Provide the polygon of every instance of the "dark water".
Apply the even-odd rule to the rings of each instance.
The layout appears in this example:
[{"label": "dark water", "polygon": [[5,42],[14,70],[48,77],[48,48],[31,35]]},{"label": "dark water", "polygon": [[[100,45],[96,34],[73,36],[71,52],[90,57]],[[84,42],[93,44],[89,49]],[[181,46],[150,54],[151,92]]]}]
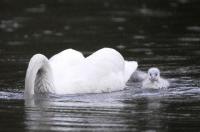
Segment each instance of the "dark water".
[{"label": "dark water", "polygon": [[[200,54],[200,2],[196,0],[134,0],[64,0],[55,0],[47,1],[41,0],[35,1],[23,0],[19,1],[5,0],[1,0],[0,3],[0,131],[61,131],[145,131],[149,132],[160,131],[200,131],[200,64],[199,58]],[[127,90],[110,93],[60,96],[40,97],[34,100],[25,102],[23,98],[25,72],[30,58],[33,54],[42,53],[49,57],[59,52],[64,49],[73,48],[82,52],[87,56],[92,52],[103,47],[111,47],[117,49],[127,60],[135,60],[139,62],[139,68],[146,71],[150,67],[155,66],[160,68],[164,77],[168,78],[171,83],[171,87],[167,90],[161,91],[143,90],[136,84],[132,84]]]}]

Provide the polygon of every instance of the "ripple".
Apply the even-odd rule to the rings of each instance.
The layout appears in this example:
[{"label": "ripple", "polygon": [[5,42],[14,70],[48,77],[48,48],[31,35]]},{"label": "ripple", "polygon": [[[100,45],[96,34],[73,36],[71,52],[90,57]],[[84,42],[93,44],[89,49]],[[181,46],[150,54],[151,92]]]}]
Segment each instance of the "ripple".
[{"label": "ripple", "polygon": [[180,41],[189,42],[199,42],[200,40],[200,38],[196,37],[182,37],[177,39]]},{"label": "ripple", "polygon": [[7,99],[5,100],[16,99],[14,100],[19,99],[23,99],[23,94],[22,93],[10,92],[6,92],[0,91],[0,99]]},{"label": "ripple", "polygon": [[27,12],[34,13],[42,13],[46,11],[46,6],[47,5],[41,4],[40,5],[35,7],[29,8],[26,9]]},{"label": "ripple", "polygon": [[[49,102],[57,106],[61,106],[66,107],[64,106],[73,107],[74,106],[79,107],[77,106],[86,107],[122,107],[124,104],[120,101],[141,97],[154,97],[164,98],[170,96],[174,96],[172,97],[176,98],[176,96],[182,96],[186,95],[190,96],[195,95],[199,95],[200,97],[200,87],[193,85],[194,81],[190,78],[188,77],[184,77],[180,79],[175,79],[171,78],[170,81],[171,85],[170,88],[161,90],[153,89],[140,89],[141,85],[135,84],[136,83],[131,83],[129,84],[127,89],[122,91],[118,91],[109,93],[95,94],[90,94],[70,95],[59,95],[39,96],[35,96],[36,101],[49,104]],[[23,93],[22,91],[18,92],[14,91],[11,90],[10,92],[0,91],[0,99],[23,99]]]},{"label": "ripple", "polygon": [[57,32],[56,31],[55,36],[63,36],[63,33],[61,32]]},{"label": "ripple", "polygon": [[51,30],[45,30],[42,32],[46,35],[50,35],[53,34],[53,31]]},{"label": "ripple", "polygon": [[160,10],[153,10],[149,8],[145,7],[147,6],[142,6],[144,7],[138,9],[138,13],[146,16],[161,17],[167,17],[173,15],[169,12]]},{"label": "ripple", "polygon": [[137,53],[144,52],[144,53],[149,55],[154,53],[153,52],[151,49],[145,48],[135,48],[133,49],[128,49],[128,51],[135,53]]},{"label": "ripple", "polygon": [[65,30],[70,30],[72,28],[68,25],[67,25],[65,26],[64,27]]},{"label": "ripple", "polygon": [[7,32],[12,32],[19,28],[20,26],[20,24],[15,20],[2,20],[0,26],[0,28]]},{"label": "ripple", "polygon": [[124,45],[117,45],[116,48],[122,50],[126,48],[126,46]]},{"label": "ripple", "polygon": [[[146,1],[120,1],[122,0],[97,1],[87,0],[83,2],[79,0],[39,1],[35,1],[28,4],[20,2],[8,0],[4,0],[2,3],[0,26],[1,34],[0,47],[0,68],[1,72],[0,81],[0,103],[1,131],[7,131],[86,131],[179,131],[183,130],[188,131],[198,131],[200,118],[200,87],[199,83],[200,75],[200,71],[198,55],[200,55],[198,44],[200,28],[198,16],[198,0],[190,0]],[[161,72],[168,78],[171,83],[171,88],[164,90],[145,90],[140,88],[140,85],[133,84],[125,90],[110,93],[96,94],[70,95],[51,95],[47,97],[36,98],[24,105],[23,90],[24,92],[24,77],[29,57],[37,52],[46,53],[48,57],[55,53],[60,49],[71,48],[84,51],[84,55],[88,55],[92,53],[93,49],[97,49],[104,46],[109,47],[115,47],[125,55],[125,59],[136,59],[139,63],[141,69],[147,69],[154,65],[165,71]],[[118,42],[117,46],[116,44],[106,42]],[[51,19],[50,23],[46,22]],[[28,43],[27,47],[24,43]]]},{"label": "ripple", "polygon": [[110,19],[114,22],[120,23],[125,22],[126,22],[126,18],[120,17],[114,17]]},{"label": "ripple", "polygon": [[186,0],[178,0],[179,3],[184,4],[188,3],[190,1]]},{"label": "ripple", "polygon": [[24,43],[26,42],[19,41],[10,41],[9,40],[8,45],[13,46],[17,46],[26,44]]},{"label": "ripple", "polygon": [[116,28],[120,31],[123,31],[125,28],[123,26],[119,26]]},{"label": "ripple", "polygon": [[137,40],[141,39],[145,39],[145,36],[141,35],[134,35],[133,38],[135,39],[139,39]]},{"label": "ripple", "polygon": [[187,30],[192,31],[200,32],[200,26],[190,26],[186,27]]}]

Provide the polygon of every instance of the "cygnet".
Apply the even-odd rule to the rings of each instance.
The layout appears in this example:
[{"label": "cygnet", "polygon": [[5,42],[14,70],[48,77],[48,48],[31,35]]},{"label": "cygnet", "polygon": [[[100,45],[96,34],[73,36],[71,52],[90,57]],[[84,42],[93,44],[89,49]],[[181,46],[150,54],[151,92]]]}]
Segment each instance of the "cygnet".
[{"label": "cygnet", "polygon": [[167,80],[160,77],[160,70],[158,68],[152,67],[154,68],[151,68],[148,70],[148,74],[146,78],[143,82],[142,84],[142,88],[148,88],[157,89],[168,88],[170,84],[169,83]]}]

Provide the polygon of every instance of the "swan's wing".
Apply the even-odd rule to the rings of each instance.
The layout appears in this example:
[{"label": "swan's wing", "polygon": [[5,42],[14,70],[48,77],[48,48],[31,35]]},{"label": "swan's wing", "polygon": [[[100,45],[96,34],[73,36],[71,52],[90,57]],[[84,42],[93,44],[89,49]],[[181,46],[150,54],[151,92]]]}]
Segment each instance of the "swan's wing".
[{"label": "swan's wing", "polygon": [[120,53],[113,49],[109,48],[105,48],[101,49],[95,52],[89,56],[85,59],[86,65],[89,66],[96,68],[98,68],[98,70],[102,70],[99,72],[106,72],[104,73],[110,72],[108,73],[113,72],[119,72],[119,71],[121,72],[124,68],[124,59],[121,55]]},{"label": "swan's wing", "polygon": [[58,92],[61,93],[67,93],[71,94],[76,93],[97,93],[113,91],[119,90],[123,89],[125,85],[124,78],[124,60],[120,53],[119,53],[113,49],[105,48],[97,51],[83,60],[79,65],[77,65],[70,69],[70,71],[61,77],[57,77],[60,79],[56,79],[56,83],[55,83],[59,89]]},{"label": "swan's wing", "polygon": [[125,61],[125,82],[127,82],[131,77],[131,76],[136,70],[138,66],[138,63],[135,61]]},{"label": "swan's wing", "polygon": [[[127,70],[125,70],[125,61],[124,60],[120,53],[113,49],[108,48],[104,48],[97,51],[91,55],[86,58],[79,64],[70,69],[70,71],[61,77],[61,76],[56,79],[56,84],[58,89],[58,93],[66,93],[70,94],[77,93],[94,93],[109,92],[119,90],[121,90],[125,88],[125,84],[127,79],[136,68],[137,63],[135,62],[128,62],[127,65]],[[127,72],[126,78],[125,77],[125,71]]]},{"label": "swan's wing", "polygon": [[[87,83],[91,85],[87,86],[92,90],[95,90],[90,92],[108,92],[112,91],[121,90],[123,89],[125,85],[124,78],[124,60],[120,53],[113,49],[108,48],[104,48],[97,51],[85,59],[85,63],[82,71],[85,78],[84,79],[93,82],[91,83]],[[84,70],[85,68],[86,70],[86,71]]]},{"label": "swan's wing", "polygon": [[[109,75],[113,75],[113,81],[115,77],[116,78],[119,80],[122,80],[126,83],[134,72],[135,72],[138,66],[138,63],[135,61],[125,61],[121,54],[115,50],[113,49],[108,48],[104,48],[94,53],[85,60],[88,61],[91,67],[92,70],[93,68],[95,72],[91,72],[93,73],[98,72],[100,77],[103,77],[109,79]],[[92,64],[94,65],[91,65]],[[94,66],[95,65],[97,66]]]},{"label": "swan's wing", "polygon": [[71,69],[69,68],[74,66],[78,64],[79,64],[85,59],[81,52],[71,49],[67,49],[55,55],[49,59],[50,64],[54,75],[55,76],[62,74],[66,74],[64,73],[69,72],[67,70]]}]

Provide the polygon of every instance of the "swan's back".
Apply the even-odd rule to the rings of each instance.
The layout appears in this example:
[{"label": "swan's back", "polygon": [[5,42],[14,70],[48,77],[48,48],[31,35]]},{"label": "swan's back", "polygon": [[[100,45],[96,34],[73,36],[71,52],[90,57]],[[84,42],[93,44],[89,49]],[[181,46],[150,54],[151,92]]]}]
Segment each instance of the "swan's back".
[{"label": "swan's back", "polygon": [[125,88],[126,79],[125,78],[125,64],[124,59],[121,55],[120,53],[113,49],[107,48],[103,48],[94,53],[86,58],[81,64],[76,66],[72,69],[70,70],[74,72],[69,72],[66,76],[66,81],[58,80],[59,83],[56,83],[60,86],[56,86],[60,88],[59,92],[64,93],[71,93],[69,94],[78,93],[94,93],[109,92],[114,91],[121,90]]},{"label": "swan's back", "polygon": [[86,58],[85,61],[85,66],[87,67],[91,67],[93,70],[93,68],[97,71],[101,72],[102,73],[107,73],[107,71],[114,72],[119,72],[123,71],[124,67],[124,59],[121,55],[120,53],[113,49],[109,48],[104,48],[102,49],[101,49],[97,51],[91,55]]},{"label": "swan's back", "polygon": [[81,52],[71,49],[67,49],[55,55],[49,59],[49,60],[52,70],[54,78],[57,78],[57,76],[62,76],[62,74],[66,74],[70,68],[71,67],[72,67],[79,64],[85,59]]},{"label": "swan's back", "polygon": [[88,77],[89,80],[93,80],[93,85],[89,87],[94,87],[94,90],[96,90],[96,92],[108,92],[113,91],[120,90],[125,87],[124,78],[124,59],[121,55],[120,53],[113,49],[107,48],[103,48],[94,53],[85,60],[85,69],[86,67],[89,69],[87,73],[86,73]]},{"label": "swan's back", "polygon": [[126,84],[127,80],[137,67],[136,62],[125,62],[123,58],[120,53],[113,49],[107,48],[103,48],[94,53],[86,58],[85,59],[80,52],[70,49],[64,51],[55,55],[49,61],[45,56],[41,55],[37,55],[33,56],[29,64],[25,81],[26,86],[25,91],[25,96],[29,97],[36,93],[46,93],[65,94],[69,94],[92,93],[98,93],[115,91],[124,89]]},{"label": "swan's back", "polygon": [[72,66],[77,64],[84,59],[84,57],[81,52],[71,49],[67,49],[53,56],[49,59],[51,66],[66,66],[64,67],[68,66]]}]

